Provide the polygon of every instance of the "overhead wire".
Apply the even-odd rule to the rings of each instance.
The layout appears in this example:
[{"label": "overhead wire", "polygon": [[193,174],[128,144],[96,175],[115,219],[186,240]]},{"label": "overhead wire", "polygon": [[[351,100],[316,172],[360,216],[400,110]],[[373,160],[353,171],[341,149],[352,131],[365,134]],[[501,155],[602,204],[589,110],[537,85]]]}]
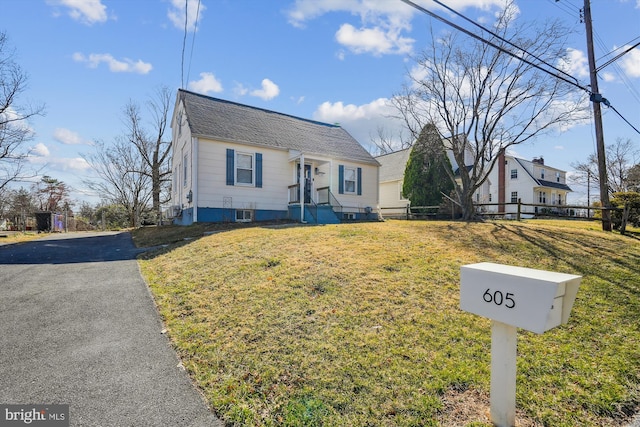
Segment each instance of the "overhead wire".
[{"label": "overhead wire", "polygon": [[190,75],[190,71],[192,60],[195,42],[195,40],[199,18],[199,12],[200,8],[201,0],[198,0],[197,8],[196,11],[196,15],[194,23],[194,28],[192,40],[191,51],[190,50],[189,64],[187,74],[187,82],[189,79]]},{"label": "overhead wire", "polygon": [[182,48],[181,61],[181,88],[184,89],[184,58],[186,42],[187,34],[188,12],[188,0],[185,0],[185,15],[184,32]]},{"label": "overhead wire", "polygon": [[[591,93],[590,89],[584,86],[579,84],[575,78],[571,76],[574,81],[568,79],[552,72],[531,61],[508,50],[452,22],[417,4],[410,0],[399,0],[406,4],[462,32],[473,38],[482,42],[539,70],[555,77],[569,84],[579,88],[588,93]],[[553,67],[552,68],[559,72],[562,71]],[[518,48],[522,51],[524,49]],[[563,74],[567,73],[561,72]]]},{"label": "overhead wire", "polygon": [[448,10],[458,16],[475,26],[488,33],[511,46],[532,57],[539,61],[543,64],[556,71],[574,80],[578,84],[578,80],[576,78],[565,72],[548,63],[536,55],[529,52],[525,49],[516,45],[510,41],[505,39],[499,35],[474,21],[439,1],[440,0],[432,0],[432,1]]},{"label": "overhead wire", "polygon": [[[572,76],[568,76],[575,81],[573,81],[552,72],[526,59],[462,27],[417,4],[410,0],[401,0],[401,1],[417,10],[434,18],[473,38],[515,58],[539,70],[563,81],[569,84],[577,87],[588,93],[592,96],[595,95],[590,89],[579,84],[577,79]],[[603,99],[606,106],[612,109],[628,124],[637,132],[640,133],[627,119],[612,106],[609,101],[601,97]],[[465,17],[454,10],[443,4],[438,0],[431,0],[441,6],[479,27],[484,28]],[[515,47],[521,51],[526,52],[524,49],[520,48],[512,43],[507,41],[485,29],[487,31],[501,40]],[[546,65],[552,69],[564,74],[566,73],[542,61]],[[539,60],[538,58],[530,54],[529,55]],[[593,102],[601,102],[597,101],[592,99]]]}]

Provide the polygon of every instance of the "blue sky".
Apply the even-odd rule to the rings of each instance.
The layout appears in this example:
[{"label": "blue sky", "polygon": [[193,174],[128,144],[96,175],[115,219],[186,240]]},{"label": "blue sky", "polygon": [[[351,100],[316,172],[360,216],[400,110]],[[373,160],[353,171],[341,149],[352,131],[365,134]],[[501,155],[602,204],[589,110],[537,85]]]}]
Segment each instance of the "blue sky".
[{"label": "blue sky", "polygon": [[[111,142],[124,132],[122,109],[129,100],[144,104],[162,84],[174,90],[180,87],[229,100],[298,116],[342,125],[367,148],[381,125],[390,133],[397,134],[402,124],[388,116],[396,113],[387,101],[399,91],[413,65],[412,59],[429,41],[431,24],[437,32],[451,30],[397,0],[201,0],[197,15],[198,0],[188,0],[188,30],[182,67],[186,0],[2,0],[0,27],[15,50],[17,63],[29,74],[28,88],[19,101],[45,104],[47,116],[34,118],[30,123],[36,135],[32,142],[34,166],[44,166],[43,173],[71,184],[73,199],[98,202],[98,196],[87,191],[84,181],[95,178],[81,155],[92,151],[93,141]],[[592,0],[596,55],[601,63],[611,58],[610,51],[640,41],[640,0]],[[543,155],[548,165],[571,171],[570,163],[583,160],[596,149],[593,125],[589,122],[514,148],[515,154],[526,159]],[[578,17],[583,0],[517,0],[521,21],[559,19],[575,31],[569,47],[573,60],[570,73],[587,86],[588,82],[584,28]],[[640,48],[636,48],[600,73],[600,91],[636,128],[640,128]],[[448,0],[447,5],[479,22],[488,23],[505,0]],[[632,139],[640,150],[640,136],[612,112],[604,108],[604,139],[610,144],[617,138]],[[429,0],[415,1],[459,24],[465,23],[437,7]],[[584,190],[577,188],[569,203],[582,199]]]}]

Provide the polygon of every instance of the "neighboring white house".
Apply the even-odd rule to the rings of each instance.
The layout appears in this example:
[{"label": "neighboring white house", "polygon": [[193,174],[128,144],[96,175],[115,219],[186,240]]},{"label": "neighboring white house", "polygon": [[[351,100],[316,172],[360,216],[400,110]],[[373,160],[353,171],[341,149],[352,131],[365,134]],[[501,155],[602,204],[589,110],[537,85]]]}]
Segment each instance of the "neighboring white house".
[{"label": "neighboring white house", "polygon": [[240,104],[179,89],[172,118],[173,178],[169,214],[177,224],[187,225],[196,222],[239,222],[287,219],[312,223],[336,223],[346,220],[376,219],[378,202],[378,162],[347,132],[339,126],[300,118],[272,111]]},{"label": "neighboring white house", "polygon": [[[546,206],[521,206],[521,212],[525,214],[538,214],[547,211],[555,213],[567,203],[568,194],[573,190],[566,184],[566,171],[545,165],[543,158],[537,158],[530,161],[503,154],[497,162],[484,183],[474,194],[474,202],[481,204],[495,204],[495,206],[485,206],[479,207],[480,211],[509,214],[517,212],[517,205],[508,205],[520,201],[524,204],[538,204]],[[402,207],[408,205],[410,201],[402,197],[402,187],[406,165],[410,154],[411,148],[376,157],[380,164],[380,208],[383,216],[396,216],[403,213]],[[452,154],[447,153],[452,165],[457,169]],[[498,203],[505,203],[500,207]]]},{"label": "neighboring white house", "polygon": [[[496,163],[487,180],[488,185],[478,190],[474,196],[474,200],[478,203],[517,203],[519,199],[524,204],[536,204],[545,206],[522,206],[522,213],[528,214],[559,213],[563,205],[567,205],[568,194],[572,191],[566,182],[566,171],[546,165],[542,157],[529,161],[512,156],[502,154]],[[504,205],[502,206],[490,206],[484,207],[486,212],[507,213],[517,213],[517,205]]]},{"label": "neighboring white house", "polygon": [[380,184],[379,199],[379,205],[382,217],[394,217],[401,216],[406,214],[406,207],[410,202],[404,197],[402,193],[404,174],[411,150],[410,148],[375,157],[380,164],[380,174],[379,178]]}]

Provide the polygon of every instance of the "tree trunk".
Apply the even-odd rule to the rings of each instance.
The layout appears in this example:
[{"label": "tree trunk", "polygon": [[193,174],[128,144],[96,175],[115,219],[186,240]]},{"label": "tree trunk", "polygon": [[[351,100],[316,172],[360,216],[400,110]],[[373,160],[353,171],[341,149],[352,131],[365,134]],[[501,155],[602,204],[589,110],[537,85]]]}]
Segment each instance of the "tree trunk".
[{"label": "tree trunk", "polygon": [[460,205],[462,212],[462,220],[469,221],[475,219],[475,210],[473,200],[473,191],[468,194],[464,194],[466,193],[461,194],[460,201]]}]

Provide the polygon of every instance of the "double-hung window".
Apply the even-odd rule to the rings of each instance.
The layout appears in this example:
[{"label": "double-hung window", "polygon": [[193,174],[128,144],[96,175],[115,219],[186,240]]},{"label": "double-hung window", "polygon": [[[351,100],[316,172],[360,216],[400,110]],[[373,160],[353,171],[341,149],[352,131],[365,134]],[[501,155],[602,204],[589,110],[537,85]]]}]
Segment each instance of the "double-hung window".
[{"label": "double-hung window", "polygon": [[186,154],[184,155],[183,166],[183,186],[185,187],[187,186],[188,176],[188,155]]},{"label": "double-hung window", "polygon": [[516,169],[511,169],[510,174],[510,178],[513,179],[517,179],[518,177],[518,170]]},{"label": "double-hung window", "polygon": [[240,153],[236,153],[236,183],[238,184],[253,185],[254,167],[254,162],[252,154]]},{"label": "double-hung window", "polygon": [[356,193],[356,183],[357,177],[355,168],[350,168],[344,167],[344,193]]},{"label": "double-hung window", "polygon": [[539,203],[544,204],[546,204],[546,192],[542,191],[540,191],[539,194]]},{"label": "double-hung window", "polygon": [[516,192],[511,192],[511,203],[517,203],[518,201],[518,193]]}]

